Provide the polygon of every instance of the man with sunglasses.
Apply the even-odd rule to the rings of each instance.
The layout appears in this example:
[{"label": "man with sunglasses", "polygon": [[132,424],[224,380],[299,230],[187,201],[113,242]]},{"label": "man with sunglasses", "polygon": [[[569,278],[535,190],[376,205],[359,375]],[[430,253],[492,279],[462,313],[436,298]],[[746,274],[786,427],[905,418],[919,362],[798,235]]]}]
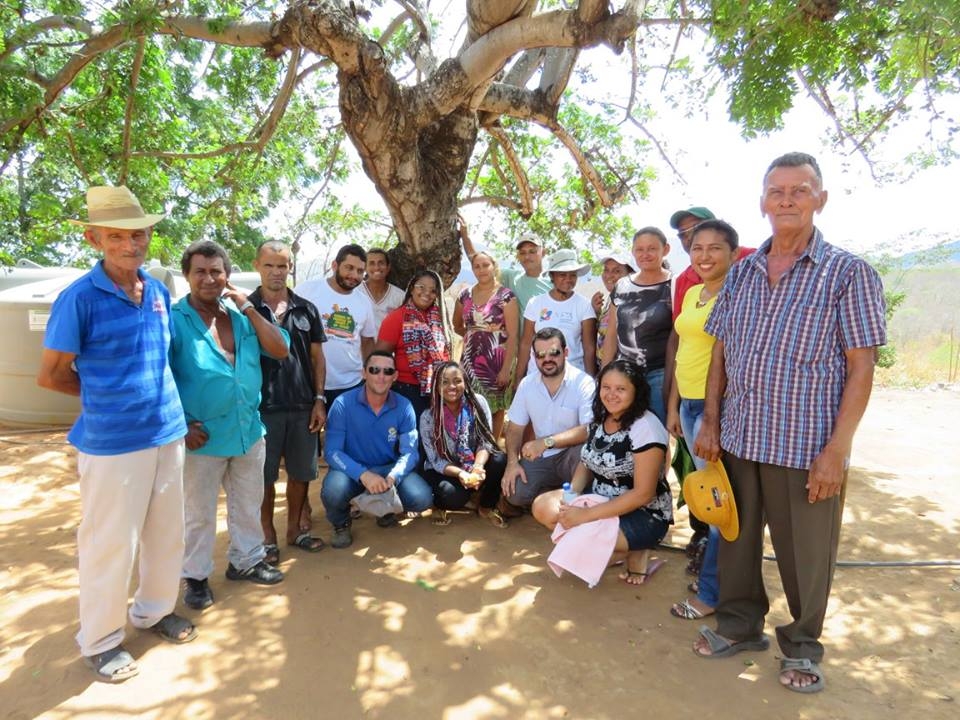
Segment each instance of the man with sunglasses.
[{"label": "man with sunglasses", "polygon": [[[519,384],[508,412],[509,421],[505,432],[506,450],[508,461],[502,483],[503,498],[500,509],[504,515],[517,516],[520,508],[528,508],[540,493],[559,488],[571,480],[580,458],[580,447],[587,437],[586,426],[593,419],[592,402],[596,386],[592,377],[566,362],[568,351],[563,333],[558,328],[546,327],[535,333],[532,348],[538,373],[528,373]],[[535,439],[523,444],[524,429],[529,422],[532,426]]]},{"label": "man with sunglasses", "polygon": [[[384,493],[395,487],[405,512],[422,512],[433,505],[433,493],[428,483],[414,471],[419,459],[417,447],[418,434],[416,417],[410,401],[390,389],[397,375],[393,354],[383,350],[374,350],[368,355],[363,368],[363,384],[338,396],[329,409],[327,419],[325,457],[330,468],[323,482],[321,497],[328,518],[334,529],[331,545],[335,548],[346,548],[352,544],[350,500],[366,491],[372,495]],[[385,527],[395,523],[395,516],[388,514],[378,520],[378,525]]]}]

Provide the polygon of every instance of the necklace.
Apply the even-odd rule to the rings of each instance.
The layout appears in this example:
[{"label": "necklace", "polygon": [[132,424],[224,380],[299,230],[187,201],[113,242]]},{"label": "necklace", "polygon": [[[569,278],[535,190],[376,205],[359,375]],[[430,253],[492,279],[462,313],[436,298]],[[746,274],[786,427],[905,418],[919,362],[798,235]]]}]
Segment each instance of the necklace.
[{"label": "necklace", "polygon": [[698,300],[696,302],[696,308],[700,309],[707,305],[712,298],[714,297],[714,293],[708,292],[705,285],[700,291]]}]

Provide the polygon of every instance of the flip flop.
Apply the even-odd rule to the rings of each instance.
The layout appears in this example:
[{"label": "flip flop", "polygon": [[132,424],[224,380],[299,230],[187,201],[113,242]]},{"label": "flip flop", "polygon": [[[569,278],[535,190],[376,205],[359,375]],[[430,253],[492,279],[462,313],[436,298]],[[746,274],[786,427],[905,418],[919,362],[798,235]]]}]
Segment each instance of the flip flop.
[{"label": "flip flop", "polygon": [[452,519],[445,509],[434,509],[432,516],[432,524],[436,526],[446,526],[452,523]]},{"label": "flip flop", "polygon": [[83,658],[85,664],[94,670],[98,680],[114,683],[121,682],[139,674],[139,669],[134,659],[126,649],[119,645],[111,649],[91,656],[87,656]]},{"label": "flip flop", "polygon": [[480,508],[477,510],[478,516],[487,520],[496,527],[502,529],[508,527],[508,522],[497,508]]},{"label": "flip flop", "polygon": [[[649,561],[646,572],[635,571],[628,568],[622,573],[617,577],[629,585],[642,585],[659,570],[662,566],[666,564],[666,560],[657,558]],[[641,578],[638,582],[631,582],[629,578]]]},{"label": "flip flop", "polygon": [[670,610],[671,614],[676,617],[687,620],[696,620],[704,618],[714,614],[714,610],[705,613],[700,611],[691,603],[689,599],[684,599],[683,601],[674,604]]},{"label": "flip flop", "polygon": [[320,538],[311,536],[310,532],[302,532],[297,536],[293,542],[288,543],[290,546],[299,548],[309,553],[315,553],[321,551],[325,546],[324,541]]},{"label": "flip flop", "polygon": [[[177,644],[181,644],[189,642],[195,639],[198,634],[196,628],[193,623],[186,619],[171,612],[149,628],[160,635],[164,640]],[[187,631],[186,635],[182,637],[183,631]]]},{"label": "flip flop", "polygon": [[[821,692],[825,686],[824,675],[817,663],[807,658],[800,658],[796,659],[784,657],[780,663],[780,676],[781,685],[790,691],[807,694]],[[788,682],[783,682],[783,677],[784,673],[790,671],[795,671],[814,676],[817,679],[812,683],[805,686],[796,686]]]},{"label": "flip flop", "polygon": [[711,652],[707,654],[701,653],[694,646],[693,651],[698,657],[705,659],[716,659],[728,657],[744,651],[764,651],[768,649],[770,644],[769,640],[765,635],[756,640],[747,640],[732,643],[728,640],[720,636],[704,624],[700,627],[699,634],[706,641]]}]

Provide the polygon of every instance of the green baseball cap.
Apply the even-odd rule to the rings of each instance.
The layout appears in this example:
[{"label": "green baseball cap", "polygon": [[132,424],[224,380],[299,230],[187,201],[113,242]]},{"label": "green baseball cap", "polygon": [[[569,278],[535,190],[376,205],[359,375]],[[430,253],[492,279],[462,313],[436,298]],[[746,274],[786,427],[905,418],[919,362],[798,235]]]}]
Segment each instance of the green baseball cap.
[{"label": "green baseball cap", "polygon": [[688,216],[691,216],[701,220],[716,219],[716,216],[708,208],[701,206],[696,206],[685,209],[676,211],[670,218],[670,226],[677,230],[682,219]]}]

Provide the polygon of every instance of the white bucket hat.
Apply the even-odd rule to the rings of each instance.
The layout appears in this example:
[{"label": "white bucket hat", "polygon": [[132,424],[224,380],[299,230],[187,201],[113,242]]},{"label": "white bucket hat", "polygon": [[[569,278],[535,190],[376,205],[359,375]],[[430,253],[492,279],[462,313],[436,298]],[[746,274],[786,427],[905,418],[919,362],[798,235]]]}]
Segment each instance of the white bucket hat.
[{"label": "white bucket hat", "polygon": [[564,249],[556,251],[547,258],[545,274],[552,272],[576,272],[579,278],[585,275],[589,272],[589,265],[585,263],[579,263],[575,251],[571,249]]},{"label": "white bucket hat", "polygon": [[87,227],[94,226],[121,229],[142,229],[153,226],[166,216],[162,214],[145,214],[136,196],[125,186],[91,186],[87,192],[88,221],[69,219],[71,223]]}]

